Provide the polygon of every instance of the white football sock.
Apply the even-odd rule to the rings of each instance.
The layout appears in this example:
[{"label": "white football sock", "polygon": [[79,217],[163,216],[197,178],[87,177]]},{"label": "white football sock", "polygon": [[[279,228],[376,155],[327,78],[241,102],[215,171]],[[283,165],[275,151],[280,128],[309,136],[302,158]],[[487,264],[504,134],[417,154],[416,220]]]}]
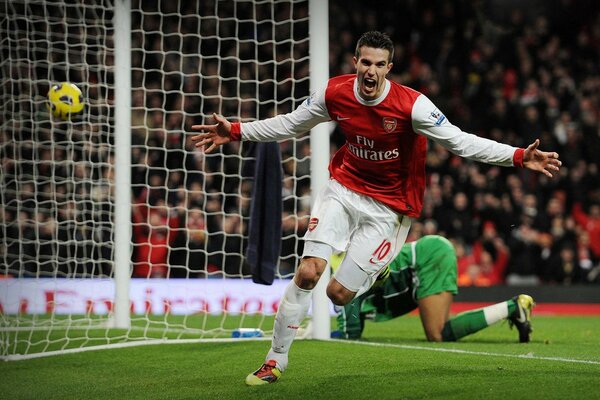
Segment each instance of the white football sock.
[{"label": "white football sock", "polygon": [[483,308],[485,319],[488,325],[491,325],[499,321],[508,317],[508,305],[506,301],[489,306]]},{"label": "white football sock", "polygon": [[300,324],[307,314],[310,304],[312,291],[299,288],[293,280],[286,288],[278,309],[275,319],[272,343],[271,348],[267,355],[266,360],[273,359],[277,362],[279,369],[283,370],[287,367],[288,361],[288,353]]}]

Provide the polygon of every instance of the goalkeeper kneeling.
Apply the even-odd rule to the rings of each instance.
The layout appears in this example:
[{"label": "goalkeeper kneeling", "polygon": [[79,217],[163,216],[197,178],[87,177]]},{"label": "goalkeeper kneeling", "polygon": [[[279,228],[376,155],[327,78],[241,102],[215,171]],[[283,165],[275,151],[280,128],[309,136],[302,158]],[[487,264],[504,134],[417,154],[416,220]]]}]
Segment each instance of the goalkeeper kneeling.
[{"label": "goalkeeper kneeling", "polygon": [[[508,319],[510,326],[517,326],[520,342],[529,342],[531,331],[531,312],[535,302],[530,296],[522,294],[509,300],[486,307],[465,312],[449,319],[450,304],[457,293],[457,261],[455,249],[449,240],[437,235],[427,235],[415,242],[405,244],[397,257],[381,274],[371,289],[341,308],[338,317],[338,330],[331,335],[349,339],[357,339],[361,337],[364,326],[365,319],[371,319],[377,322],[385,321],[408,313],[418,307],[420,316],[426,336],[428,341],[454,341],[476,332],[504,319]],[[334,271],[343,259],[343,254],[332,256],[331,264]]]}]

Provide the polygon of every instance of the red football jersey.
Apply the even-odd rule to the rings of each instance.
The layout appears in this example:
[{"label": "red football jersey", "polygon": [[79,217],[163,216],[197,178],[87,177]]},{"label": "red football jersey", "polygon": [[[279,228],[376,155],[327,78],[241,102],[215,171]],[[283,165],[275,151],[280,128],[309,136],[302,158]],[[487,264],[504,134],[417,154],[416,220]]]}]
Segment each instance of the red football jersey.
[{"label": "red football jersey", "polygon": [[329,169],[332,177],[348,188],[376,199],[402,214],[418,218],[422,208],[425,185],[426,137],[416,134],[413,129],[411,116],[413,105],[420,93],[407,87],[391,82],[389,92],[380,103],[372,105],[359,102],[354,91],[356,75],[344,75],[330,79],[325,94],[325,101],[331,119],[337,122],[347,141],[336,153],[331,161]]},{"label": "red football jersey", "polygon": [[334,155],[329,168],[331,176],[349,189],[376,199],[399,213],[418,218],[422,208],[425,186],[426,143],[428,138],[440,144],[453,153],[465,158],[500,166],[522,166],[523,150],[465,132],[450,123],[443,113],[425,96],[417,91],[388,80],[381,96],[371,101],[362,100],[356,90],[356,75],[344,75],[329,79],[327,87],[312,94],[293,112],[262,120],[245,123],[231,123],[231,140],[271,141],[289,138],[305,132],[320,123],[331,120],[337,122],[348,142]]}]

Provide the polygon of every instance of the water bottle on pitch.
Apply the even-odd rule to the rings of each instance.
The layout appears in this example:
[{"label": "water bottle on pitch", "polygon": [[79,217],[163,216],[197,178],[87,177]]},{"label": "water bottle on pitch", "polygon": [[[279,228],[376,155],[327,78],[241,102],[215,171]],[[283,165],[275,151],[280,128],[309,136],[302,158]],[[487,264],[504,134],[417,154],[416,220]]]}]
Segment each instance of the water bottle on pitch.
[{"label": "water bottle on pitch", "polygon": [[239,328],[232,331],[232,338],[245,338],[262,337],[264,336],[264,332],[262,330],[254,328]]}]

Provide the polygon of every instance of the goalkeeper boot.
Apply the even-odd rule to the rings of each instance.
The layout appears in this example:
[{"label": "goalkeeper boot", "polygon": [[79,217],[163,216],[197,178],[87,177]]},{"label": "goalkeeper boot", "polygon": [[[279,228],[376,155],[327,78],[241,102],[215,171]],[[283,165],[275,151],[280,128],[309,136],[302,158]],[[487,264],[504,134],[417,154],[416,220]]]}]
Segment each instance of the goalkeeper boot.
[{"label": "goalkeeper boot", "polygon": [[259,369],[252,373],[247,376],[245,381],[247,385],[253,386],[266,384],[273,383],[279,379],[282,373],[280,369],[278,368],[275,360],[267,360]]},{"label": "goalkeeper boot", "polygon": [[371,288],[375,288],[383,286],[384,282],[389,278],[391,271],[389,265],[388,265],[380,272]]},{"label": "goalkeeper boot", "polygon": [[524,343],[530,341],[530,335],[532,331],[531,320],[532,309],[535,305],[533,298],[528,295],[522,294],[513,298],[517,307],[515,311],[508,317],[509,324],[511,328],[515,326],[519,333],[519,342]]}]

